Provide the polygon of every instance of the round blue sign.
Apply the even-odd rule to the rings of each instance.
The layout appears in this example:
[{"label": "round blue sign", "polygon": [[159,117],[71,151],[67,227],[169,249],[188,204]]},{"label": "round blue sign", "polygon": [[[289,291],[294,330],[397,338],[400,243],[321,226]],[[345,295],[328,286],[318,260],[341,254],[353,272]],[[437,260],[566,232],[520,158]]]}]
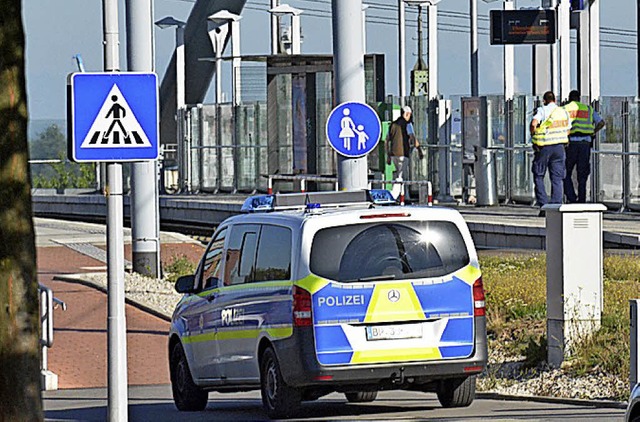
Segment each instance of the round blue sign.
[{"label": "round blue sign", "polygon": [[381,122],[376,112],[367,104],[356,102],[345,102],[334,108],[328,118],[326,126],[326,134],[329,142],[333,149],[340,154],[346,157],[353,158],[361,157],[372,151],[377,145],[380,139],[381,131]]}]

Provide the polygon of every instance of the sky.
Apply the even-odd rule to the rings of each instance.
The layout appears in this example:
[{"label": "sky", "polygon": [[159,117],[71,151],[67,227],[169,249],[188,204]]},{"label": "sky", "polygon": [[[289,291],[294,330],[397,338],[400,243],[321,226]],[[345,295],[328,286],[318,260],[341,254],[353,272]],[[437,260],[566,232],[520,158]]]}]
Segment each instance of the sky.
[{"label": "sky", "polygon": [[[27,49],[26,54],[28,105],[31,119],[66,119],[66,76],[77,70],[73,55],[81,54],[87,71],[102,71],[102,0],[25,0],[22,7]],[[603,4],[601,8],[601,25],[603,45],[601,52],[602,96],[634,96],[637,92],[637,62],[635,29],[637,5],[634,0],[600,0]],[[439,5],[439,91],[444,95],[468,95],[470,91],[468,14],[469,0],[443,0]],[[397,94],[397,16],[395,0],[362,0],[371,7],[367,10],[367,53],[385,53],[387,94]],[[280,0],[304,11],[301,22],[304,39],[302,54],[332,54],[330,0]],[[502,47],[489,45],[488,28],[489,10],[501,8],[501,2],[489,3],[479,0],[479,94],[500,94],[502,90]],[[267,54],[270,50],[268,0],[248,0],[241,23],[241,54]],[[162,30],[154,27],[156,44],[155,69],[161,81],[175,45],[175,32],[170,29]],[[531,92],[531,47],[516,46],[516,91],[524,94]],[[192,0],[154,0],[154,21],[169,15],[186,22],[193,4]],[[407,69],[411,69],[416,61],[416,8],[407,6]],[[119,0],[121,53],[121,68],[126,69],[125,3]],[[541,1],[516,0],[516,8],[537,7]],[[211,85],[206,101],[211,100],[214,87]],[[228,80],[224,91],[229,91],[230,84]]]}]

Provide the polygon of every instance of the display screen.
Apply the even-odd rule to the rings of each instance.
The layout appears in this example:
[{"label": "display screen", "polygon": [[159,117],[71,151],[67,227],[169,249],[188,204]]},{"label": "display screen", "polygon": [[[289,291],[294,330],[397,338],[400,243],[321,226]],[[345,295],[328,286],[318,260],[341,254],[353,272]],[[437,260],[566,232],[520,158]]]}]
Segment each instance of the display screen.
[{"label": "display screen", "polygon": [[556,10],[491,10],[491,30],[490,39],[492,45],[513,44],[554,44],[557,38],[556,17]]}]

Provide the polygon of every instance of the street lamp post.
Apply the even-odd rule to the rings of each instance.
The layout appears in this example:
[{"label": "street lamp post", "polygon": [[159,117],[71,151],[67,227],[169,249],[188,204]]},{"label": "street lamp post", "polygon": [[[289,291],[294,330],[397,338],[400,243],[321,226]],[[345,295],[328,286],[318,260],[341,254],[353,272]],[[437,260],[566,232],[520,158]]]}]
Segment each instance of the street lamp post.
[{"label": "street lamp post", "polygon": [[239,105],[241,101],[241,89],[240,66],[241,59],[240,46],[240,36],[239,23],[241,16],[232,13],[227,10],[222,10],[208,17],[209,22],[211,23],[209,32],[212,39],[213,45],[216,55],[216,102],[221,103],[221,60],[222,52],[228,31],[230,30],[231,34],[232,52],[232,92],[234,105]]},{"label": "street lamp post", "polygon": [[290,33],[291,45],[291,54],[295,55],[299,55],[301,51],[301,31],[300,16],[303,12],[302,10],[294,8],[287,4],[283,4],[268,10],[271,14],[279,18],[286,16],[291,16],[291,29]]},{"label": "street lamp post", "polygon": [[[185,72],[185,61],[184,30],[186,23],[169,16],[155,22],[155,25],[162,29],[175,27],[176,82],[176,139],[178,154],[180,187],[187,193],[191,193],[191,156],[190,145],[185,145],[185,141],[188,143],[183,134],[183,122],[184,110],[186,105],[185,94],[185,87],[186,83]],[[182,174],[186,169],[186,175]]]}]

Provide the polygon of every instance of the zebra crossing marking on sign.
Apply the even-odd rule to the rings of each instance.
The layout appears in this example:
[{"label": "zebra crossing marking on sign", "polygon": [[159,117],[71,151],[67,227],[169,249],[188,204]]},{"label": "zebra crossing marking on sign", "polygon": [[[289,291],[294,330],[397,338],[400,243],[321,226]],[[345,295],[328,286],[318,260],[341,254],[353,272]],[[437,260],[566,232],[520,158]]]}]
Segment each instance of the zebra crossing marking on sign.
[{"label": "zebra crossing marking on sign", "polygon": [[158,93],[157,76],[152,73],[116,72],[92,73],[83,72],[71,74],[69,88],[69,127],[71,132],[69,150],[69,158],[77,162],[119,162],[153,160],[157,159],[159,142]]},{"label": "zebra crossing marking on sign", "polygon": [[131,148],[150,147],[151,145],[124,96],[115,83],[106,98],[99,112],[97,117],[80,147],[81,148],[115,148],[126,147]]}]

